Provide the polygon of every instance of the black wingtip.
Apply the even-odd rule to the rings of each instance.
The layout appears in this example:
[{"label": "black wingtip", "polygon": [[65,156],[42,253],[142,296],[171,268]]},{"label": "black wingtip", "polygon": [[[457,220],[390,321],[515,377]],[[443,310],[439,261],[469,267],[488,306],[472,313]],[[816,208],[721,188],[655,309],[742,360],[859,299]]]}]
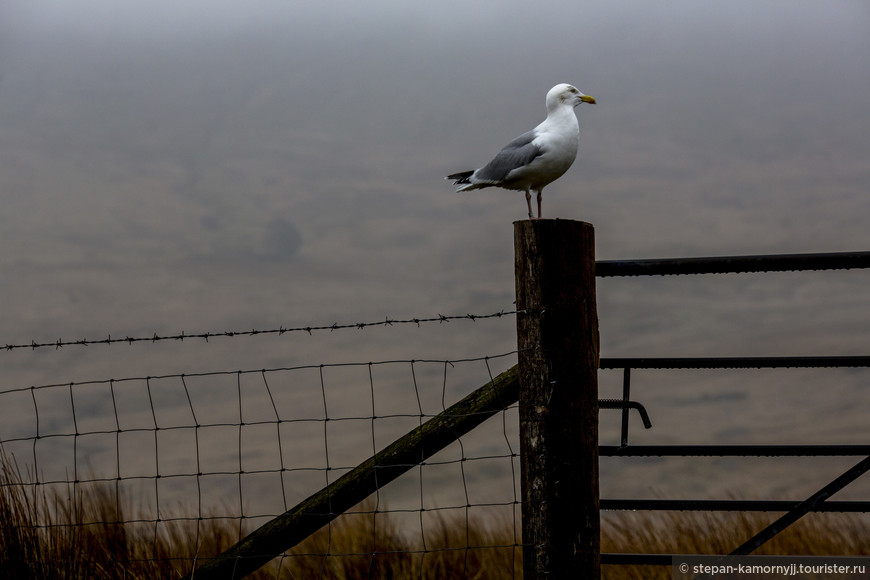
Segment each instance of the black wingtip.
[{"label": "black wingtip", "polygon": [[466,171],[457,173],[446,176],[445,179],[454,180],[454,184],[458,185],[470,183],[468,179],[474,172],[473,170]]}]

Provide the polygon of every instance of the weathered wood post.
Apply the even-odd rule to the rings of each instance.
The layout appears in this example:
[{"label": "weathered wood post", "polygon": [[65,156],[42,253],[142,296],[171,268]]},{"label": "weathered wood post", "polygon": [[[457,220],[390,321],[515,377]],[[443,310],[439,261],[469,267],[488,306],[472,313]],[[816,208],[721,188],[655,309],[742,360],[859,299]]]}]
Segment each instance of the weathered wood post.
[{"label": "weathered wood post", "polygon": [[599,360],[599,343],[595,285],[594,228],[588,223],[566,220],[529,220],[515,222],[515,260],[517,309],[520,432],[521,441],[523,566],[525,580],[566,578],[595,579],[600,578],[600,546],[598,448],[598,400],[597,375]]}]

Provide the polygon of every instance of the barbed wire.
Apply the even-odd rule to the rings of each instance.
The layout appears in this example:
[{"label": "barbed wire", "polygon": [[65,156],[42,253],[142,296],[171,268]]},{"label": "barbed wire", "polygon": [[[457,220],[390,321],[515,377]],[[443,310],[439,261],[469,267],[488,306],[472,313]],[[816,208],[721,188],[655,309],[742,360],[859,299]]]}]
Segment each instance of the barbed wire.
[{"label": "barbed wire", "polygon": [[517,310],[507,311],[504,310],[489,314],[438,315],[433,317],[401,319],[392,319],[388,317],[383,321],[348,323],[334,323],[330,325],[314,325],[290,327],[281,327],[270,329],[255,329],[243,331],[234,331],[187,333],[183,331],[172,335],[161,335],[154,333],[150,336],[125,336],[121,338],[113,338],[111,334],[102,339],[94,339],[64,340],[60,338],[53,342],[38,342],[32,339],[29,343],[9,344],[2,345],[2,350],[9,351],[21,349],[36,349],[53,347],[57,350],[66,346],[76,346],[105,345],[123,343],[130,345],[137,343],[168,341],[183,341],[187,339],[201,339],[207,342],[212,338],[222,338],[245,337],[260,335],[283,335],[289,333],[306,332],[310,335],[317,331],[332,331],[350,329],[362,329],[378,326],[382,327],[407,324],[444,323],[456,320],[468,320],[472,321],[515,315],[522,312]]}]

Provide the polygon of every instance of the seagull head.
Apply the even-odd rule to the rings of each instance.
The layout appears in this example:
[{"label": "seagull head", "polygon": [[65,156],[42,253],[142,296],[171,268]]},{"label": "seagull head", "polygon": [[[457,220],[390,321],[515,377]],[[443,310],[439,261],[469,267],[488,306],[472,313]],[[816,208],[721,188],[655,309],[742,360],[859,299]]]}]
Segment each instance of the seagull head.
[{"label": "seagull head", "polygon": [[548,92],[546,100],[548,110],[567,105],[573,108],[582,103],[596,104],[595,99],[581,92],[574,86],[567,84],[559,84],[554,87]]}]

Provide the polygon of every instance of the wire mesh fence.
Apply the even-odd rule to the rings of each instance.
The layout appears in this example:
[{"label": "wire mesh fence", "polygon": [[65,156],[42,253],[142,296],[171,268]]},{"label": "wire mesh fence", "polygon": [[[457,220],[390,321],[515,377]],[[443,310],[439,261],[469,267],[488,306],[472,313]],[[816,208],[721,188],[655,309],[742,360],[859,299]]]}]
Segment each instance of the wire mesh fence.
[{"label": "wire mesh fence", "polygon": [[[442,412],[456,400],[493,380],[496,373],[515,363],[516,352],[454,360],[393,360],[141,376],[17,387],[0,390],[5,419],[0,426],[5,465],[0,489],[6,506],[19,506],[2,523],[32,541],[31,550],[20,550],[22,567],[30,569],[51,550],[56,567],[83,569],[82,578],[119,561],[128,572],[137,566],[149,574],[184,575],[194,564],[210,558],[343,475],[399,437]],[[261,577],[335,577],[349,574],[378,578],[386,567],[422,578],[447,565],[463,574],[495,560],[511,578],[519,555],[517,416],[514,403],[436,455],[418,462],[409,472],[259,572]],[[92,545],[57,554],[63,536]],[[332,325],[323,329],[362,328],[358,325]]]}]

